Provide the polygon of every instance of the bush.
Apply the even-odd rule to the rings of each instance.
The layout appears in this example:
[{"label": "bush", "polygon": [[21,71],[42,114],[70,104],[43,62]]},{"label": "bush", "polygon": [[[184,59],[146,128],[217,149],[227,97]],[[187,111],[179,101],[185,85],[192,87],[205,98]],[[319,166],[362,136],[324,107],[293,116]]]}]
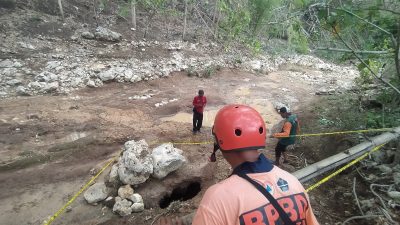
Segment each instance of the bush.
[{"label": "bush", "polygon": [[204,70],[202,75],[204,76],[202,77],[209,78],[214,75],[217,74],[215,73],[221,69],[221,67],[219,65],[215,66],[216,65],[212,65],[205,68],[207,69]]},{"label": "bush", "polygon": [[0,8],[7,8],[12,9],[16,7],[16,0],[0,0]]},{"label": "bush", "polygon": [[195,76],[199,76],[199,74],[195,69],[193,66],[189,66],[186,70],[188,76],[190,77]]},{"label": "bush", "polygon": [[299,23],[295,23],[291,25],[290,25],[287,32],[288,34],[288,36],[289,46],[293,46],[294,49],[298,52],[304,54],[309,52],[309,48],[307,38],[304,34],[302,30],[303,29]]}]

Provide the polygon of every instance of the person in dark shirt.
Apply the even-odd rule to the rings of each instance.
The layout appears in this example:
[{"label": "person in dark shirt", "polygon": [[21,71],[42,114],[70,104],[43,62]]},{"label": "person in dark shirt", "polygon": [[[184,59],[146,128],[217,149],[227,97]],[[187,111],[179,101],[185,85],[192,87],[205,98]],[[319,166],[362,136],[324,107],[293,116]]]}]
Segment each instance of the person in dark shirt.
[{"label": "person in dark shirt", "polygon": [[294,145],[296,140],[296,135],[300,132],[300,128],[298,119],[297,115],[289,113],[286,107],[282,107],[279,111],[281,117],[285,119],[285,121],[281,132],[271,135],[272,138],[278,138],[279,140],[275,149],[276,156],[275,165],[279,166],[280,164],[280,158],[283,153],[283,155],[284,161],[282,162],[287,163],[288,159],[286,151],[289,147]]}]

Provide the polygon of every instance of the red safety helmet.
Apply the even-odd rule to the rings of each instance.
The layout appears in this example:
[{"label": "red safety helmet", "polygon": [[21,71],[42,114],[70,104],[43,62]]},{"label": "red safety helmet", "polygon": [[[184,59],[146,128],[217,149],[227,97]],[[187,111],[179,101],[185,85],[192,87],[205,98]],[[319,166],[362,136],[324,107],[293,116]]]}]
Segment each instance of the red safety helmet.
[{"label": "red safety helmet", "polygon": [[220,149],[223,151],[230,151],[253,150],[265,148],[266,142],[266,128],[265,123],[260,114],[254,108],[244,105],[227,105],[218,112],[215,118],[212,132],[215,137]]}]

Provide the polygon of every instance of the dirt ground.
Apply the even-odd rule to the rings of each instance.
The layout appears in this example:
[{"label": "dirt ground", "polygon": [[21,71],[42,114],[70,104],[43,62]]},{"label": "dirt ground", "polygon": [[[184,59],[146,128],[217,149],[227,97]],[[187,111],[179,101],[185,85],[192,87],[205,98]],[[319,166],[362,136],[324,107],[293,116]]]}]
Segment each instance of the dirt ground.
[{"label": "dirt ground", "polygon": [[[210,78],[189,77],[183,72],[179,72],[167,78],[133,84],[119,83],[111,83],[95,89],[86,88],[66,96],[44,96],[8,98],[0,101],[0,176],[1,224],[15,225],[26,224],[40,224],[56,211],[91,178],[91,169],[96,170],[119,151],[125,141],[144,139],[153,147],[162,142],[201,141],[211,140],[210,127],[217,110],[225,104],[240,103],[251,105],[261,112],[269,128],[280,121],[273,104],[285,96],[293,98],[294,111],[301,115],[307,113],[309,103],[317,97],[313,94],[316,88],[300,81],[292,83],[285,74],[285,67],[280,71],[265,75],[260,75],[223,68]],[[163,212],[161,208],[151,208],[142,213],[121,218],[113,214],[110,209],[86,204],[82,195],[52,224],[150,224],[155,216]],[[205,127],[200,135],[191,134],[191,102],[198,89],[204,89],[208,100],[205,117]],[[184,203],[182,208],[175,214],[182,215],[193,211],[209,185],[228,176],[230,172],[228,165],[220,158],[210,183],[202,184],[200,194]],[[177,147],[183,150],[190,163],[195,160],[207,160],[213,146],[206,145],[183,145]],[[321,224],[337,221],[334,216],[326,216],[317,205],[317,215],[321,215]],[[272,160],[274,141],[272,139],[265,152]],[[151,98],[144,100],[133,100],[134,95],[154,94]],[[286,168],[293,172],[299,165],[294,159]],[[177,100],[156,108],[155,104],[173,99]]]}]

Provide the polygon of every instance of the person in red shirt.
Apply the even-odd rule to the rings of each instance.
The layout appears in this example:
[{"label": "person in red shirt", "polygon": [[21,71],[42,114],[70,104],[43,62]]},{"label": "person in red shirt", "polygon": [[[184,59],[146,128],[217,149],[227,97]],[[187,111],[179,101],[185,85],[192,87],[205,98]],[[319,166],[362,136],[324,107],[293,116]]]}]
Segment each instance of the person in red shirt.
[{"label": "person in red shirt", "polygon": [[207,101],[206,97],[204,96],[204,92],[203,90],[199,90],[198,92],[198,96],[194,97],[193,102],[193,133],[200,132],[201,126],[202,128],[203,115],[204,109],[206,105]]}]

